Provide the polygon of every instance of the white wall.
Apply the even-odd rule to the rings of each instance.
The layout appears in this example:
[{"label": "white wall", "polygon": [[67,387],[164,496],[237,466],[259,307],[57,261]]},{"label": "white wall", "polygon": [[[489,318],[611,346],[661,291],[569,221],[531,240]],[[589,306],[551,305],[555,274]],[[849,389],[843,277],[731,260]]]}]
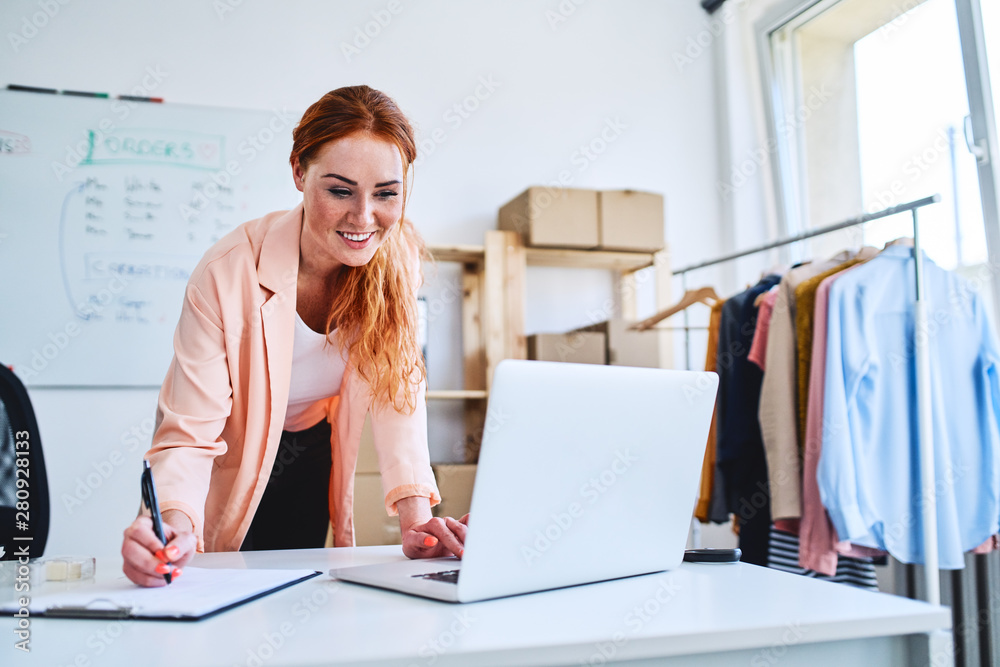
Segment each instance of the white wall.
[{"label": "white wall", "polygon": [[[565,170],[573,186],[646,189],[666,194],[667,233],[677,265],[719,254],[720,203],[712,36],[697,0],[572,0],[480,2],[449,0],[250,2],[177,0],[170,2],[8,0],[0,5],[0,82],[126,94],[141,82],[148,67],[160,71],[163,79],[151,93],[169,102],[302,111],[328,89],[364,82],[391,94],[414,122],[424,149],[409,212],[431,243],[481,243],[484,230],[494,227],[497,208],[529,185],[551,183]],[[50,553],[114,553],[138,503],[138,463],[150,437],[156,390],[32,390],[50,471],[53,517]],[[529,270],[527,331],[561,330],[587,322],[587,314],[613,294],[610,275],[597,271]],[[444,264],[426,291],[448,305],[430,323],[429,374],[433,388],[461,386],[459,313],[451,298],[459,280],[454,268]],[[452,405],[432,407],[432,457],[442,461],[460,459],[461,424]],[[592,162],[579,149],[599,137],[609,122],[623,128]],[[388,23],[357,52],[345,55],[342,45],[355,39],[376,16]],[[42,16],[43,4],[59,8],[53,17]],[[467,106],[466,118],[455,115],[455,104]]]}]

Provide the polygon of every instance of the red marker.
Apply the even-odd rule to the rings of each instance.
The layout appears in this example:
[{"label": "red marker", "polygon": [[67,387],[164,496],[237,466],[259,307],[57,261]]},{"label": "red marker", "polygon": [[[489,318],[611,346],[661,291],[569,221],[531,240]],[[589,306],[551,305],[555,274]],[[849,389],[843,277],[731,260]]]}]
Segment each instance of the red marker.
[{"label": "red marker", "polygon": [[128,101],[148,102],[157,103],[163,103],[165,99],[157,97],[147,97],[128,95],[119,95],[117,99]]}]

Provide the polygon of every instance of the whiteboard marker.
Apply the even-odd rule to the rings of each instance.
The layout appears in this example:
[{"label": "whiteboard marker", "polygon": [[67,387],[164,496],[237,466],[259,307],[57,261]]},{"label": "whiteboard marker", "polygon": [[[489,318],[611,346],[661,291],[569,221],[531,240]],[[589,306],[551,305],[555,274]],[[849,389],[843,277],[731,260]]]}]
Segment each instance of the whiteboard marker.
[{"label": "whiteboard marker", "polygon": [[91,92],[81,91],[64,90],[60,92],[64,95],[87,97],[102,98],[106,99],[110,96],[106,93]]},{"label": "whiteboard marker", "polygon": [[26,86],[15,84],[8,84],[7,89],[17,91],[51,94],[58,94],[58,90],[54,89],[37,87]]},{"label": "whiteboard marker", "polygon": [[163,103],[165,99],[157,97],[146,97],[130,95],[119,95],[117,99],[128,101],[150,102],[155,103]]}]

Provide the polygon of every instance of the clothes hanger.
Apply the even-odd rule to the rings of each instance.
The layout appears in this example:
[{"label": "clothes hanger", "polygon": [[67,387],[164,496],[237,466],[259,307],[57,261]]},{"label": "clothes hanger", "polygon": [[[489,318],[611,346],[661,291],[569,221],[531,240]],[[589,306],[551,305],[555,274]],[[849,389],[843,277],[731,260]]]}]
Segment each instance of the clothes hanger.
[{"label": "clothes hanger", "polygon": [[[878,250],[867,246],[862,246],[858,249],[848,248],[835,254],[831,259],[832,260],[846,253],[854,257],[856,257],[867,249],[870,250]],[[891,245],[905,245],[912,247],[913,243],[913,239],[909,237],[902,237],[889,242],[884,246],[887,248]],[[777,285],[769,290],[758,295],[754,302],[754,307],[759,307],[762,302],[769,292],[776,290]],[[806,260],[791,266],[794,268],[811,263],[812,260]],[[768,275],[768,273],[781,273],[775,269],[771,269],[769,272],[765,272],[762,277]]]},{"label": "clothes hanger", "polygon": [[628,329],[643,331],[651,328],[661,321],[697,303],[702,303],[706,305],[712,305],[716,302],[722,300],[715,291],[713,287],[704,287],[693,290],[687,290],[681,299],[674,305],[646,319],[631,325]]},{"label": "clothes hanger", "polygon": [[912,248],[914,245],[914,239],[911,237],[901,237],[890,241],[886,243],[883,249],[885,249],[889,247],[898,245]]}]

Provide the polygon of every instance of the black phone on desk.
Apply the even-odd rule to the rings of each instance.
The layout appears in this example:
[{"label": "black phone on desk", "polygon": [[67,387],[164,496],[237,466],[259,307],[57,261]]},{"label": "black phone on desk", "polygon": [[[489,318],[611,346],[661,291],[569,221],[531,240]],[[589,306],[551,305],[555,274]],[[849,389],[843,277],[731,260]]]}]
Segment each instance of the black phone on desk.
[{"label": "black phone on desk", "polygon": [[685,562],[700,563],[732,563],[739,562],[742,554],[740,548],[701,548],[697,549],[689,549],[685,551],[683,559]]}]

